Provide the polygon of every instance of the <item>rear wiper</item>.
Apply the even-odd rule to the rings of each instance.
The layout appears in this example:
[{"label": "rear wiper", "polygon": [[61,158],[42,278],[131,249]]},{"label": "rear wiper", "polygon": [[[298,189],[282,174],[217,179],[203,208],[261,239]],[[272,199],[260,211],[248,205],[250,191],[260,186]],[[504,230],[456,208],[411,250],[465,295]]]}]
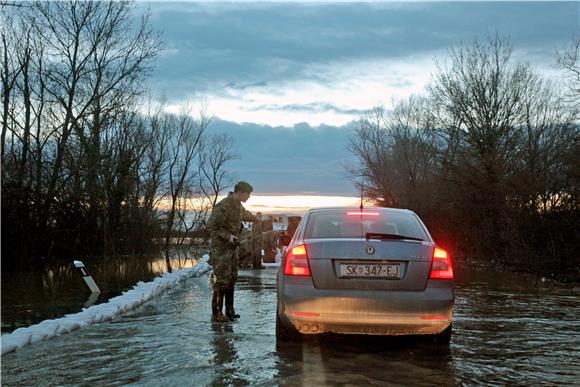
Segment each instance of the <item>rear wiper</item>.
[{"label": "rear wiper", "polygon": [[371,239],[390,240],[408,240],[423,241],[423,239],[412,237],[404,236],[396,234],[380,233],[366,233],[366,238],[367,240]]}]

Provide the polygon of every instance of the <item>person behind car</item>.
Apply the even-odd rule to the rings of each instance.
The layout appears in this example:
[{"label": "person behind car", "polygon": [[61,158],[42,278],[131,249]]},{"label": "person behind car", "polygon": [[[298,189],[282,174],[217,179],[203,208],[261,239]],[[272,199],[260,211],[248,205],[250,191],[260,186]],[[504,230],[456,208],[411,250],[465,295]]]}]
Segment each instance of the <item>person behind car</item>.
[{"label": "person behind car", "polygon": [[251,241],[252,239],[252,261],[254,269],[266,269],[262,264],[263,233],[262,218],[261,212],[257,212],[256,215],[258,221],[253,223],[252,228]]},{"label": "person behind car", "polygon": [[[213,267],[213,276],[212,317],[212,321],[219,322],[233,321],[240,317],[234,310],[234,289],[238,274],[239,259],[237,249],[239,245],[239,235],[243,227],[242,221],[257,222],[257,218],[244,208],[242,204],[248,200],[253,190],[252,186],[244,181],[239,181],[234,188],[234,192],[230,192],[228,196],[215,205],[209,218],[207,225],[211,240],[211,248],[209,262]],[[221,313],[225,297],[226,314]]]}]

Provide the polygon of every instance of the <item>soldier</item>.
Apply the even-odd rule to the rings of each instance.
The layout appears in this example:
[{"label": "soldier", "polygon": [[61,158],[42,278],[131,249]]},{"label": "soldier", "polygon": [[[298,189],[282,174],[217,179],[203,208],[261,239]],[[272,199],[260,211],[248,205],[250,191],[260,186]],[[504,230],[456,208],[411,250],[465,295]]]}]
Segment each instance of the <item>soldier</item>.
[{"label": "soldier", "polygon": [[[212,321],[220,322],[231,321],[240,317],[234,310],[234,286],[237,280],[239,260],[237,250],[239,243],[239,235],[243,227],[242,221],[256,222],[257,218],[244,208],[242,204],[248,200],[254,188],[248,182],[240,181],[234,186],[234,193],[230,192],[228,196],[215,205],[207,224],[211,239],[211,249],[209,262],[212,266],[215,277],[212,301]],[[225,296],[226,314],[221,313]]]},{"label": "soldier", "polygon": [[263,246],[262,223],[262,216],[261,212],[257,212],[256,215],[257,221],[253,223],[252,228],[252,232],[251,236],[252,242],[252,261],[254,269],[266,269],[262,264],[262,250]]}]

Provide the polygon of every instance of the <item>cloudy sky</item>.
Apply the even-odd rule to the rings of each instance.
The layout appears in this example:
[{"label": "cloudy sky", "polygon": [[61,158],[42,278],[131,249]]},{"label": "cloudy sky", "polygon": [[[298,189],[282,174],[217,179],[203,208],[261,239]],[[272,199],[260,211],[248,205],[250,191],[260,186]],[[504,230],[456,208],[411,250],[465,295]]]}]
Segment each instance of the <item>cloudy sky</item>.
[{"label": "cloudy sky", "polygon": [[216,117],[210,128],[212,132],[226,132],[234,138],[236,150],[240,158],[229,166],[236,176],[252,182],[258,193],[332,195],[358,195],[343,166],[353,161],[346,147],[358,118],[375,105],[391,106],[392,101],[417,93],[423,93],[425,85],[436,70],[434,58],[445,61],[448,48],[496,32],[511,38],[516,58],[533,64],[548,76],[559,77],[555,64],[555,50],[565,47],[580,30],[580,2],[381,2],[349,3],[340,1],[326,2],[194,2],[173,2],[140,3],[140,7],[150,7],[154,27],[164,32],[165,49],[156,62],[151,86],[155,94],[166,98],[170,109],[176,110],[187,101],[205,105],[210,114]]}]

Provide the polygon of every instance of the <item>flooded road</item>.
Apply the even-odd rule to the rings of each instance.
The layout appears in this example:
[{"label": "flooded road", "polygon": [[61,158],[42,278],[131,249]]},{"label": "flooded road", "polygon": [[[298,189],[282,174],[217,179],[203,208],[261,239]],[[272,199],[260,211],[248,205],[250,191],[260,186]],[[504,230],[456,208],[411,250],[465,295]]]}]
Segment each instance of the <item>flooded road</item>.
[{"label": "flooded road", "polygon": [[367,337],[323,337],[277,348],[275,336],[275,276],[277,267],[260,271],[241,270],[236,295],[236,307],[242,317],[238,323],[211,324],[209,304],[211,293],[206,276],[188,279],[183,285],[108,323],[96,324],[50,340],[30,345],[2,357],[2,385],[58,385],[62,384],[103,385],[309,385],[436,385],[513,384],[518,385],[575,384],[580,376],[580,303],[577,289],[572,285],[548,284],[511,273],[459,273],[453,337],[449,346],[440,346],[415,338],[380,339]]}]

